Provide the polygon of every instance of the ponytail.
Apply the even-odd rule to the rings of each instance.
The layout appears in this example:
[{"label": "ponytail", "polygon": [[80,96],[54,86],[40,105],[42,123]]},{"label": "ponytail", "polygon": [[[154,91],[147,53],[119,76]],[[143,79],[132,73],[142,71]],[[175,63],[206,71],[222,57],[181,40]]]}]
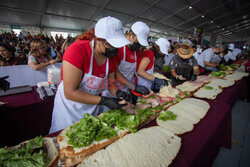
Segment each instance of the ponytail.
[{"label": "ponytail", "polygon": [[76,41],[81,40],[90,40],[90,41],[95,38],[94,32],[94,28],[90,29],[89,31],[85,32],[80,36],[77,37]]}]

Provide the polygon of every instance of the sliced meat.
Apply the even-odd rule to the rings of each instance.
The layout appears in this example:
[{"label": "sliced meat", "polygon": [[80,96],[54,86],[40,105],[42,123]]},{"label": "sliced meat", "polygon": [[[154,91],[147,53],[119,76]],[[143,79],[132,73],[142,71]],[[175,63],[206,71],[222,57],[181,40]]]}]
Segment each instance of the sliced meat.
[{"label": "sliced meat", "polygon": [[160,104],[156,98],[149,98],[145,100],[147,104],[151,104],[152,108],[154,108],[160,105]]},{"label": "sliced meat", "polygon": [[128,103],[127,104],[127,105],[121,108],[124,110],[128,113],[135,114],[137,114],[137,110],[135,110],[135,105]]},{"label": "sliced meat", "polygon": [[149,104],[136,104],[137,107],[141,110],[143,110],[150,107],[152,106]]}]

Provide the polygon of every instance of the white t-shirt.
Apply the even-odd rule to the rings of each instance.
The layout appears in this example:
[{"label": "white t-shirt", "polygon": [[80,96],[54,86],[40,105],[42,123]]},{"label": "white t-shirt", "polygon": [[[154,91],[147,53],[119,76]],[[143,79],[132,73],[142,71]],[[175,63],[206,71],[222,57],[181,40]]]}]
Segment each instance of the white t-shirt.
[{"label": "white t-shirt", "polygon": [[233,61],[237,60],[236,59],[236,57],[234,57],[232,52],[230,50],[224,57],[225,61],[227,62],[231,59]]},{"label": "white t-shirt", "polygon": [[[219,63],[221,59],[218,55],[214,54],[214,53],[212,49],[213,48],[209,48],[204,51],[202,53],[204,59],[204,63],[205,61],[208,62]],[[206,66],[206,69],[215,71],[216,69],[216,68],[208,66]]]},{"label": "white t-shirt", "polygon": [[200,66],[204,68],[205,68],[204,62],[204,58],[202,53],[198,53],[197,50],[193,55],[196,59],[199,65]]},{"label": "white t-shirt", "polygon": [[241,54],[241,50],[237,48],[234,48],[232,54],[235,58],[240,54]]}]

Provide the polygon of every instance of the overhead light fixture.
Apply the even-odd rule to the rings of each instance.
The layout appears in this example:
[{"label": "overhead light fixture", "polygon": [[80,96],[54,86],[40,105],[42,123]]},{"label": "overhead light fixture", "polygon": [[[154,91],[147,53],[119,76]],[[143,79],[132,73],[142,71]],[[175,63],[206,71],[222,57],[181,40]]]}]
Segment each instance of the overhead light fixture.
[{"label": "overhead light fixture", "polygon": [[219,28],[221,26],[216,26]]},{"label": "overhead light fixture", "polygon": [[210,22],[213,23],[213,20]]},{"label": "overhead light fixture", "polygon": [[224,28],[221,29],[224,30]]},{"label": "overhead light fixture", "polygon": [[204,18],[206,16],[202,15],[201,17]]},{"label": "overhead light fixture", "polygon": [[192,6],[189,6],[189,9],[192,9]]}]

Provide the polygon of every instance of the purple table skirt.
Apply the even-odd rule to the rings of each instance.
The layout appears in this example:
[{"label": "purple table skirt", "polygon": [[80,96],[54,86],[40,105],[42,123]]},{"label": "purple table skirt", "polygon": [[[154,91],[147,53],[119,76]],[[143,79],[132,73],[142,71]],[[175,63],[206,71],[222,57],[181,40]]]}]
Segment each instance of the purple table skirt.
[{"label": "purple table skirt", "polygon": [[53,109],[54,99],[41,100],[37,92],[35,91],[36,87],[33,87],[33,91],[20,94],[3,97],[0,97],[0,101],[8,102],[8,104],[4,106],[0,111],[0,129],[2,133],[6,136],[0,139],[0,146],[8,145],[9,146],[17,144],[25,140],[33,138],[39,135],[47,135],[50,127],[52,114]]}]

